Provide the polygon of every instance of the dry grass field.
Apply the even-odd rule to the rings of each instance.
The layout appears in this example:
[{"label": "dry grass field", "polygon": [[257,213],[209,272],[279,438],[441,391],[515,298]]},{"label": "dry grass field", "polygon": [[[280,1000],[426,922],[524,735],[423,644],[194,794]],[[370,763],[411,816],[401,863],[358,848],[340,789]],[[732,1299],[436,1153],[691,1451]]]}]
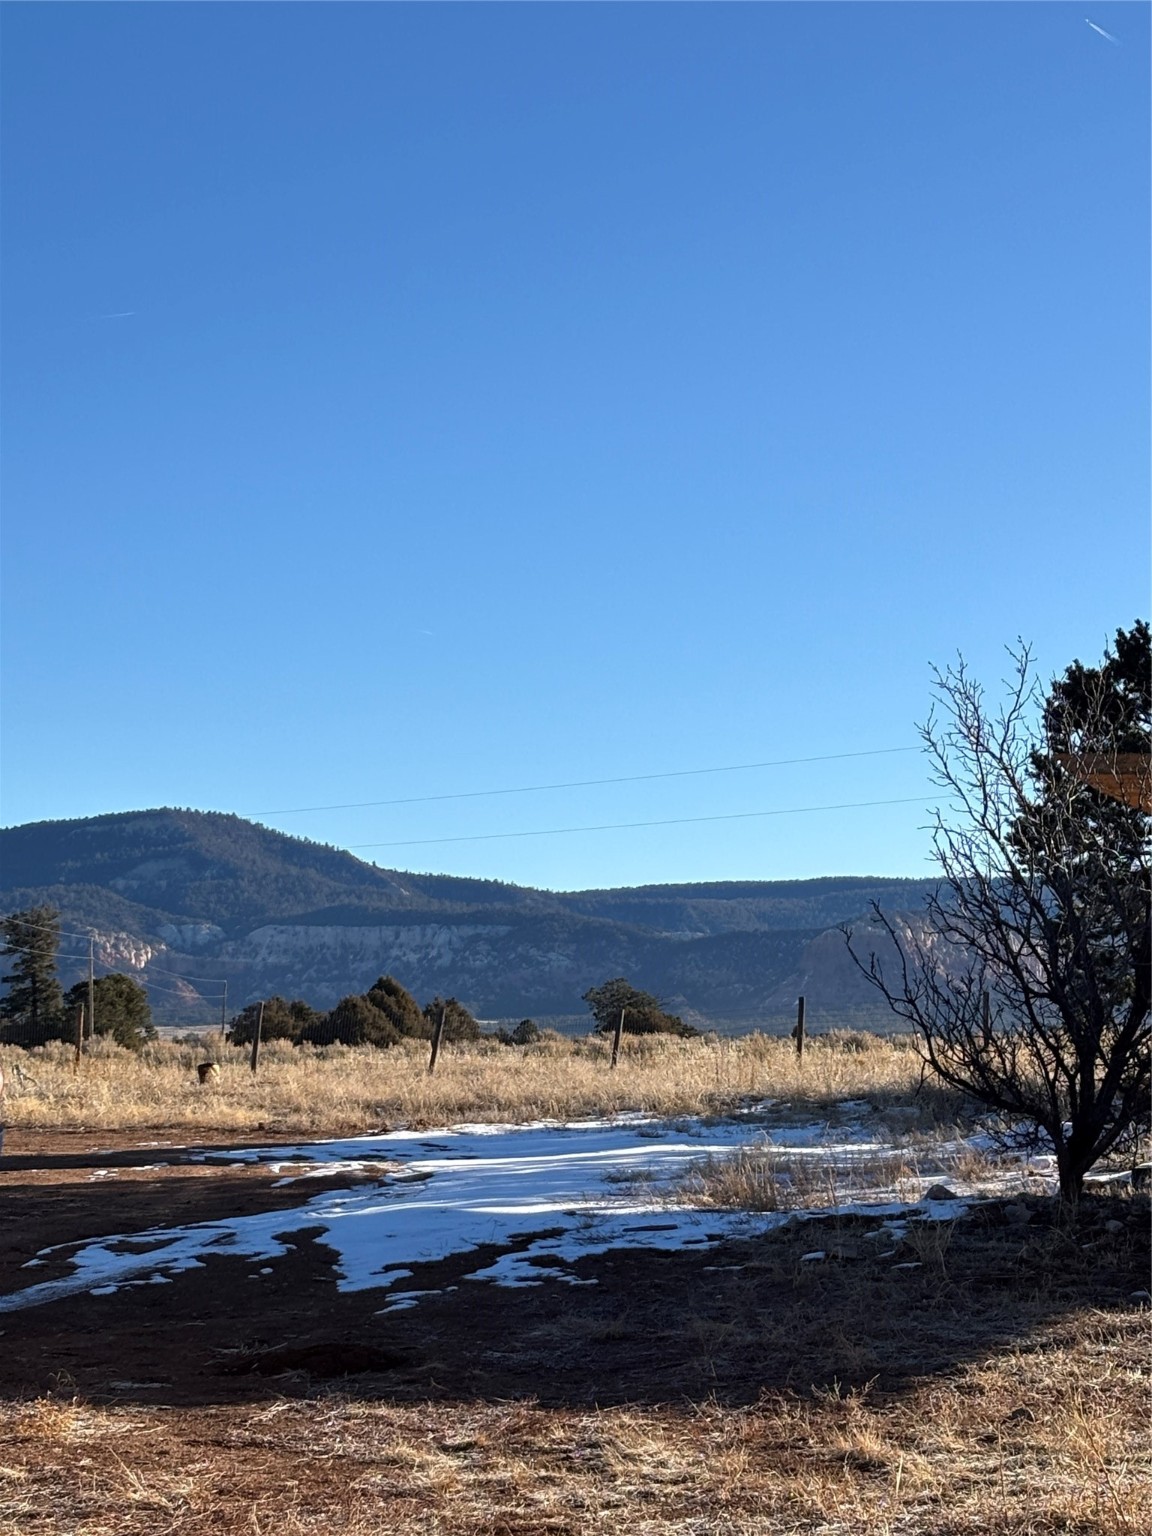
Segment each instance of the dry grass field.
[{"label": "dry grass field", "polygon": [[[924,1533],[942,1536],[1137,1536],[1150,1528],[1146,1316],[1088,1307],[981,1359],[921,1377],[903,1390],[841,1386],[827,1378],[789,1390],[769,1389],[749,1405],[693,1393],[680,1401],[584,1407],[541,1403],[529,1397],[459,1396],[400,1402],[384,1386],[268,1381],[265,1392],[241,1402],[193,1405],[114,1401],[117,1390],[84,1398],[63,1383],[52,1395],[0,1405],[0,1530],[15,1536],[205,1536],[215,1533],[472,1536],[609,1536],[623,1529],[652,1536],[843,1536]],[[915,1352],[920,1331],[916,1315],[908,1320],[908,1348]]]},{"label": "dry grass field", "polygon": [[[421,1128],[460,1122],[517,1122],[542,1119],[575,1119],[635,1109],[663,1116],[722,1113],[750,1100],[766,1097],[820,1107],[863,1097],[877,1103],[907,1102],[920,1081],[921,1064],[908,1039],[839,1033],[811,1040],[801,1064],[789,1041],[760,1035],[731,1039],[626,1038],[619,1068],[611,1073],[606,1041],[551,1037],[535,1047],[512,1048],[493,1043],[444,1048],[434,1077],[427,1074],[428,1045],[415,1041],[383,1051],[368,1047],[297,1048],[275,1041],[264,1048],[256,1076],[249,1071],[247,1049],[227,1047],[213,1036],[206,1049],[174,1044],[153,1044],[138,1056],[98,1040],[76,1070],[71,1049],[61,1043],[31,1053],[0,1047],[8,1079],[7,1123],[12,1127],[203,1130],[332,1136],[368,1133],[399,1124]],[[220,1064],[220,1079],[202,1088],[195,1066],[211,1060]]]},{"label": "dry grass field", "polygon": [[[241,1259],[222,1256],[161,1286],[60,1300],[0,1317],[0,1531],[6,1536],[385,1536],[786,1536],[905,1536],[1133,1536],[1152,1527],[1152,1460],[1149,1437],[1148,1199],[1093,1196],[1072,1214],[1035,1195],[1021,1225],[999,1200],[983,1216],[909,1230],[897,1259],[837,1217],[697,1252],[606,1254],[580,1261],[585,1288],[446,1285],[414,1310],[381,1315],[378,1291],[341,1292],[322,1244],[302,1240],[255,1285]],[[955,1101],[924,1086],[911,1042],[841,1034],[811,1041],[802,1064],[781,1039],[631,1040],[615,1073],[601,1041],[549,1040],[535,1048],[449,1048],[430,1079],[423,1045],[388,1051],[267,1047],[255,1078],[242,1051],[159,1044],[137,1059],[100,1042],[76,1072],[67,1049],[0,1053],[8,1076],[8,1166],[0,1162],[0,1221],[7,1292],[29,1283],[19,1266],[43,1244],[247,1209],[280,1209],[299,1197],[257,1166],[154,1165],[140,1145],[159,1132],[170,1142],[323,1137],[469,1121],[563,1120],[636,1109],[667,1117],[722,1113],[755,1100],[775,1099],[775,1114],[851,1120],[854,1100],[891,1110],[910,1140],[956,1115]],[[691,1199],[764,1208],[827,1204],[826,1191],[783,1181],[771,1155],[697,1169]],[[342,1375],[341,1352],[368,1342],[378,1353],[378,1367]],[[220,1079],[201,1088],[194,1068],[215,1057]],[[259,1374],[236,1374],[235,1363],[280,1358]],[[829,1249],[827,1263],[804,1262],[816,1245]],[[877,1170],[898,1186],[903,1164]]]}]

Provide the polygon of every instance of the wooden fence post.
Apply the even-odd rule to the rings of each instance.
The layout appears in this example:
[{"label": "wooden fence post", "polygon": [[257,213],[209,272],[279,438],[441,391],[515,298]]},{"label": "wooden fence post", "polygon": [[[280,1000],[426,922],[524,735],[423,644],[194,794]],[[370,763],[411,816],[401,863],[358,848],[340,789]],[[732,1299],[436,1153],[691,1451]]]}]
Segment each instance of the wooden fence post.
[{"label": "wooden fence post", "polygon": [[792,1032],[792,1037],[794,1041],[798,1059],[802,1062],[805,1039],[805,1022],[806,1004],[805,997],[801,996],[798,998],[797,1017],[797,1022]]},{"label": "wooden fence post", "polygon": [[626,1009],[622,1008],[614,1033],[610,1064],[610,1069],[616,1069],[618,1062],[622,1039]]},{"label": "wooden fence post", "polygon": [[83,1049],[85,1009],[84,1004],[78,1004],[76,1013],[74,1052],[74,1073],[78,1073]]},{"label": "wooden fence post", "polygon": [[262,1025],[265,1003],[261,999],[259,1007],[250,1056],[250,1070],[255,1075],[257,1071],[262,1037]]},{"label": "wooden fence post", "polygon": [[89,945],[86,1026],[86,1035],[90,1039],[94,1036],[95,1013],[94,970],[94,937],[90,936]]},{"label": "wooden fence post", "polygon": [[446,1017],[446,1003],[440,1002],[439,1012],[432,1039],[431,1050],[428,1068],[429,1075],[434,1074],[442,1041]]}]

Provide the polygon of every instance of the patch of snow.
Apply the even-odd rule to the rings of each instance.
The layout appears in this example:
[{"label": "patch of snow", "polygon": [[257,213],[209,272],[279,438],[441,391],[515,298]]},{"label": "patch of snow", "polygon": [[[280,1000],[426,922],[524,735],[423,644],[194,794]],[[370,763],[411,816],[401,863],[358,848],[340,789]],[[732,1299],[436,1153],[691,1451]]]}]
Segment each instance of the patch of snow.
[{"label": "patch of snow", "polygon": [[[316,1240],[333,1250],[341,1290],[387,1289],[414,1275],[411,1266],[516,1243],[518,1250],[493,1259],[478,1252],[471,1276],[506,1285],[540,1284],[546,1278],[591,1284],[565,1271],[579,1257],[624,1248],[676,1249],[762,1233],[791,1221],[842,1213],[951,1222],[966,1210],[963,1200],[910,1202],[922,1182],[913,1178],[907,1191],[886,1188],[820,1209],[756,1213],[693,1208],[668,1198],[689,1167],[703,1158],[768,1147],[761,1129],[745,1120],[666,1121],[633,1114],[581,1122],[462,1125],[431,1133],[411,1130],[331,1141],[200,1154],[203,1161],[264,1164],[295,1179],[350,1172],[384,1175],[380,1180],[323,1192],[294,1208],[112,1237],[44,1251],[68,1255],[73,1273],[0,1298],[0,1311],[15,1310],[82,1291],[105,1295],[120,1285],[202,1266],[219,1252],[265,1264],[286,1254],[295,1231],[320,1229]],[[894,1151],[855,1123],[839,1128],[821,1123],[774,1127],[771,1149],[835,1178],[837,1191],[862,1195],[868,1184],[856,1182],[875,1158]],[[421,1294],[410,1290],[392,1292],[397,1299]]]}]

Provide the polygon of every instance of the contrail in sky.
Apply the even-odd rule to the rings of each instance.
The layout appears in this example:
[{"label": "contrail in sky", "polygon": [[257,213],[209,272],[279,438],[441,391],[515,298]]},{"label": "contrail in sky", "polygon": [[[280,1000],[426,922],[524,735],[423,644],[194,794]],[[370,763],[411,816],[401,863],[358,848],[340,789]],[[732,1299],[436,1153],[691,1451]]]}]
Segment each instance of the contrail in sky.
[{"label": "contrail in sky", "polygon": [[91,318],[98,320],[104,320],[118,318],[127,318],[135,315],[136,311],[128,311],[124,312],[115,312],[97,315]]},{"label": "contrail in sky", "polygon": [[1095,32],[1114,45],[1118,45],[1118,39],[1114,36],[1087,18],[1085,18],[1086,24]]}]

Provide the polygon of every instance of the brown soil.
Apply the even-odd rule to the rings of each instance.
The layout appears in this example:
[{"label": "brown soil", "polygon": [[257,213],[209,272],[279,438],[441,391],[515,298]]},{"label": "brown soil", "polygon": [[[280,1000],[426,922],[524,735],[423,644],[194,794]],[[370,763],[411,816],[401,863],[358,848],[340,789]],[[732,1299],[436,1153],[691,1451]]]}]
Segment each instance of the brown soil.
[{"label": "brown soil", "polygon": [[[263,1264],[218,1257],[167,1284],[71,1297],[0,1317],[0,1536],[328,1536],[613,1536],[627,1528],[662,1536],[778,1536],[805,1530],[833,1536],[1135,1536],[1148,1528],[1146,1315],[1148,1200],[1091,1198],[1072,1221],[1039,1200],[916,1233],[891,1257],[867,1220],[813,1222],[760,1240],[674,1254],[626,1251],[574,1263],[573,1273],[596,1284],[509,1290],[461,1278],[477,1258],[421,1267],[409,1285],[441,1288],[413,1309],[379,1316],[381,1292],[340,1293],[329,1252],[312,1233],[296,1232],[284,1257]],[[281,1185],[266,1167],[188,1161],[190,1150],[104,1133],[18,1133],[0,1165],[0,1292],[68,1271],[65,1255],[30,1272],[19,1267],[45,1246],[295,1205],[349,1177]],[[230,1143],[204,1135],[198,1149]]]},{"label": "brown soil", "polygon": [[[408,1288],[441,1291],[408,1310],[381,1314],[382,1291],[340,1292],[331,1253],[312,1231],[286,1236],[289,1253],[265,1264],[218,1256],[164,1284],[73,1296],[0,1316],[0,1395],[17,1398],[64,1390],[94,1401],[208,1405],[306,1393],[339,1378],[341,1390],[395,1401],[529,1398],[558,1407],[616,1403],[754,1402],[763,1390],[875,1384],[890,1392],[1051,1328],[1079,1309],[1125,1309],[1147,1284],[1149,1244],[1147,1200],[1091,1198],[1072,1222],[1040,1199],[1012,1212],[993,1202],[965,1221],[912,1233],[893,1258],[888,1242],[871,1239],[872,1217],[808,1222],[764,1238],[678,1253],[622,1251],[573,1261],[570,1275],[596,1284],[573,1286],[549,1277],[538,1288],[508,1289],[466,1279],[478,1255],[419,1266]],[[287,1184],[261,1166],[187,1163],[191,1149],[149,1146],[109,1134],[23,1132],[0,1165],[0,1294],[70,1272],[66,1253],[30,1272],[19,1267],[46,1247],[166,1225],[296,1207],[322,1190],[354,1182],[344,1175]],[[829,1253],[823,1262],[802,1259],[815,1248]]]}]

